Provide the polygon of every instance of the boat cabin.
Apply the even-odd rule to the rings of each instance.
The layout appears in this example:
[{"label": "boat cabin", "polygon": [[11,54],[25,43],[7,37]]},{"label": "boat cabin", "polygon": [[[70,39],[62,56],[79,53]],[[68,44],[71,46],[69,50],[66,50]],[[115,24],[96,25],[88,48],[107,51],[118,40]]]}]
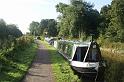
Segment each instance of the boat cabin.
[{"label": "boat cabin", "polygon": [[80,44],[76,45],[78,44],[74,45],[75,49],[75,51],[74,51],[72,60],[74,61],[87,62],[96,62],[101,61],[101,54],[98,44],[95,42],[89,42],[91,43]]}]

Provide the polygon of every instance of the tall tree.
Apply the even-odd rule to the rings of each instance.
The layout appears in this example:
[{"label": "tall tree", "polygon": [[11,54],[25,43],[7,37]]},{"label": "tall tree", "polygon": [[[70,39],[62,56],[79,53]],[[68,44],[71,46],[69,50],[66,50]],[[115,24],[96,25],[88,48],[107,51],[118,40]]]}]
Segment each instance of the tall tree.
[{"label": "tall tree", "polygon": [[48,19],[42,19],[39,25],[40,29],[39,29],[41,33],[42,36],[46,30],[47,32],[48,24]]},{"label": "tall tree", "polygon": [[33,21],[30,25],[29,31],[30,29],[31,34],[36,35],[42,35],[46,33],[47,33],[47,36],[56,36],[58,34],[57,31],[57,24],[56,20],[52,19],[42,19],[40,23],[36,22]]},{"label": "tall tree", "polygon": [[59,35],[68,37],[72,36],[70,37],[78,37],[82,35],[82,34],[87,35],[89,35],[91,33],[95,33],[97,32],[97,28],[99,24],[98,19],[99,21],[99,16],[100,16],[98,11],[93,9],[93,5],[90,4],[86,2],[84,2],[81,0],[71,0],[71,4],[67,5],[67,4],[60,3],[56,5],[56,7],[57,11],[61,13],[61,15],[59,17],[59,21],[58,25],[60,28],[60,30]]},{"label": "tall tree", "polygon": [[0,19],[0,39],[6,39],[10,36],[17,38],[18,37],[22,36],[22,32],[19,30],[17,26],[13,24],[7,25],[5,21],[2,19]]},{"label": "tall tree", "polygon": [[106,35],[110,37],[108,38],[111,38],[112,41],[119,41],[123,42],[124,40],[124,0],[113,0],[111,6],[110,15],[111,13],[111,19],[109,24],[109,28],[106,30],[108,31]]},{"label": "tall tree", "polygon": [[107,27],[108,28],[110,21],[111,17],[110,13],[111,7],[111,5],[106,5],[102,7],[100,13],[101,17],[100,22],[100,26],[99,30],[102,35],[104,35],[106,32]]},{"label": "tall tree", "polygon": [[8,31],[6,24],[6,22],[2,19],[0,19],[0,38],[6,38],[8,36],[8,32],[7,29]]},{"label": "tall tree", "polygon": [[57,35],[58,34],[57,31],[57,23],[54,19],[50,19],[47,26],[48,26],[48,34],[49,36],[53,36],[53,37]]},{"label": "tall tree", "polygon": [[33,35],[39,35],[39,22],[32,21],[32,22],[29,27],[30,33]]},{"label": "tall tree", "polygon": [[9,35],[13,36],[14,37],[19,37],[23,35],[22,33],[15,24],[10,24],[8,25],[7,26]]}]

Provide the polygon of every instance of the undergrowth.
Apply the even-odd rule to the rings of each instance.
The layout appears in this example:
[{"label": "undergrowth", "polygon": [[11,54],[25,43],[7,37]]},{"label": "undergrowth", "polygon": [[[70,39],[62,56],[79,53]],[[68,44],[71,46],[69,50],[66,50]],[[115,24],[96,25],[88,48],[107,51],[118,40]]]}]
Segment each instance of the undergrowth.
[{"label": "undergrowth", "polygon": [[110,41],[103,38],[100,38],[98,41],[102,48],[102,54],[104,58],[104,61],[105,59],[107,65],[105,73],[105,78],[106,82],[124,82],[124,43],[118,42],[110,42]]},{"label": "undergrowth", "polygon": [[105,73],[105,78],[106,82],[124,82],[124,54],[119,54],[105,51],[102,50],[102,54],[104,58],[104,60],[105,60],[107,65]]},{"label": "undergrowth", "polygon": [[12,50],[5,54],[4,55],[0,54],[0,82],[20,82],[26,73],[31,63],[35,56],[37,48],[37,45],[33,43],[30,43],[30,46],[28,46],[23,49]]}]

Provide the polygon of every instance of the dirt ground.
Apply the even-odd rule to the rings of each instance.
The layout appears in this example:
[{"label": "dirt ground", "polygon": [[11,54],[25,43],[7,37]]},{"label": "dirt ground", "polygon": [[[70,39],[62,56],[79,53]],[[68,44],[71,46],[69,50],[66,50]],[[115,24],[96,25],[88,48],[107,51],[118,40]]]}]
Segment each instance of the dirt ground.
[{"label": "dirt ground", "polygon": [[50,60],[49,55],[46,48],[44,46],[40,41],[37,41],[37,42],[39,46],[38,52],[36,57],[33,62],[31,67],[27,73],[23,81],[21,82],[55,82],[53,78],[51,66],[51,64]]}]

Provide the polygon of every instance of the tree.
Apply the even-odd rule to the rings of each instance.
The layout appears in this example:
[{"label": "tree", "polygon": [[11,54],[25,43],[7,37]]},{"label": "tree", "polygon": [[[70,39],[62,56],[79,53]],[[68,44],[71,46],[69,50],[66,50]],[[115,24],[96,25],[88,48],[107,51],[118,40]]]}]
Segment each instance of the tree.
[{"label": "tree", "polygon": [[58,34],[57,31],[57,24],[56,20],[52,19],[42,19],[40,23],[36,22],[33,21],[30,25],[30,28],[29,29],[31,34],[36,35],[45,35],[43,34],[47,33],[47,36],[53,36],[53,37],[57,35]]},{"label": "tree", "polygon": [[110,11],[111,17],[109,25],[107,31],[106,36],[109,36],[107,37],[111,38],[112,41],[119,41],[123,42],[124,40],[124,1],[122,0],[113,0],[111,6],[111,10]]},{"label": "tree", "polygon": [[39,29],[41,33],[42,36],[46,30],[47,32],[48,24],[48,19],[42,19],[39,25],[40,29]]},{"label": "tree", "polygon": [[100,25],[99,30],[102,35],[105,35],[106,31],[107,27],[108,28],[110,21],[111,17],[110,13],[111,7],[111,5],[106,5],[102,7],[100,13],[101,17],[100,21]]},{"label": "tree", "polygon": [[[58,18],[59,20],[59,21],[57,25],[57,26],[59,29],[59,36],[68,36],[69,35],[68,22],[70,22],[70,20],[65,19],[67,18],[66,13],[66,9],[69,5],[62,3],[60,3],[56,5],[56,11],[61,13],[61,16],[60,14]],[[71,16],[71,15],[70,14],[70,16]]]},{"label": "tree", "polygon": [[76,38],[81,37],[82,34],[87,35],[89,35],[91,33],[97,33],[97,28],[99,24],[99,19],[100,15],[98,11],[93,9],[93,5],[90,4],[86,2],[84,2],[81,0],[71,0],[71,4],[67,5],[67,4],[60,3],[56,5],[57,12],[59,12],[62,14],[57,18],[59,18],[59,22],[57,26],[61,29],[60,30],[59,35],[61,36],[70,37],[74,37]]},{"label": "tree", "polygon": [[7,38],[8,32],[7,31],[6,22],[2,19],[0,19],[0,38]]},{"label": "tree", "polygon": [[40,32],[39,27],[39,23],[34,21],[33,20],[29,27],[30,33],[33,35],[40,35],[39,32],[40,34],[39,30]]},{"label": "tree", "polygon": [[22,36],[22,32],[19,30],[17,26],[13,24],[7,25],[5,21],[2,19],[0,19],[0,39],[6,39],[10,36],[17,38],[18,37]]},{"label": "tree", "polygon": [[0,49],[7,49],[13,46],[15,39],[23,35],[21,31],[19,30],[17,26],[13,24],[7,25],[6,22],[2,19],[0,19]]},{"label": "tree", "polygon": [[50,19],[48,22],[48,26],[47,24],[48,28],[48,36],[52,36],[53,37],[57,35],[58,34],[57,31],[57,23],[54,19]]},{"label": "tree", "polygon": [[23,35],[22,33],[15,24],[9,24],[11,25],[7,25],[9,37],[10,35],[17,38],[18,37],[19,37]]}]

